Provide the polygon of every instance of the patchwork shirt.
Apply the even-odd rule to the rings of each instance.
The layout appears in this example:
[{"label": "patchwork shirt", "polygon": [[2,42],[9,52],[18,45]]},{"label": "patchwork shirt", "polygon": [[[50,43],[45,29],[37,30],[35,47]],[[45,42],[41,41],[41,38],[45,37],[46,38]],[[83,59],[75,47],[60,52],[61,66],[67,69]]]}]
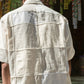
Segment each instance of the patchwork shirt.
[{"label": "patchwork shirt", "polygon": [[69,28],[68,20],[62,15],[59,13],[47,7],[39,0],[26,0],[24,4],[20,7],[19,8],[8,13],[1,18],[0,23],[0,60],[1,62],[5,62],[9,64],[11,81],[11,84],[71,84],[71,82],[69,74],[69,68],[68,61],[72,59],[74,55],[74,51],[71,34]]}]

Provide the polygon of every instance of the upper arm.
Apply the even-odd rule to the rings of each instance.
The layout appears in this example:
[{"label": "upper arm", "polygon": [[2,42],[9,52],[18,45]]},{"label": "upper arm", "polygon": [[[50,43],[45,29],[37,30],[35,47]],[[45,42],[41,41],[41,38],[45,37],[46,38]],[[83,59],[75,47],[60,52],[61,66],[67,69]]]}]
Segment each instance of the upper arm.
[{"label": "upper arm", "polygon": [[8,37],[8,32],[7,27],[8,29],[7,24],[6,22],[3,22],[3,20],[0,20],[0,61],[2,62],[6,62],[7,64],[8,60],[8,42],[7,35]]},{"label": "upper arm", "polygon": [[73,48],[73,43],[71,33],[69,27],[68,21],[66,19],[65,22],[65,33],[64,31],[65,35],[66,48],[68,59],[69,60],[71,60],[73,57],[75,53],[74,46]]}]

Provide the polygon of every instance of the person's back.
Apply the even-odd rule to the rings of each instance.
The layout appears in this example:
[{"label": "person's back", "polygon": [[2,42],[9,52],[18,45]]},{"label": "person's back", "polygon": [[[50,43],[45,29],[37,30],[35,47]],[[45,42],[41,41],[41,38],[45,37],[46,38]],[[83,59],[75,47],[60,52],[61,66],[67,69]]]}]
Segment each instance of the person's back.
[{"label": "person's back", "polygon": [[[28,0],[24,3],[24,5],[17,9],[11,12],[10,12],[3,17],[2,16],[1,22],[2,28],[3,26],[3,31],[6,31],[6,36],[5,34],[3,35],[4,45],[2,41],[3,46],[0,46],[0,49],[5,49],[9,52],[8,53],[4,53],[3,57],[1,57],[1,51],[0,54],[0,61],[9,63],[11,79],[11,84],[71,84],[70,78],[69,76],[68,61],[73,58],[74,52],[71,36],[70,33],[68,26],[68,23],[66,18],[57,12],[45,6],[38,0],[32,1],[33,0],[28,1]],[[7,39],[6,41],[6,37],[7,35]]]}]

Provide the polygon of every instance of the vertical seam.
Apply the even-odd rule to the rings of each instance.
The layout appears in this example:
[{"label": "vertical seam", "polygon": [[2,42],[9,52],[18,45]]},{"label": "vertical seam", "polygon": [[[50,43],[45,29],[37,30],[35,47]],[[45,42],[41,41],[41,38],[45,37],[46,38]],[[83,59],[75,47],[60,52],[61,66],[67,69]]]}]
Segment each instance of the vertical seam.
[{"label": "vertical seam", "polygon": [[[15,74],[14,74],[16,77],[16,56],[15,52],[16,54],[15,49],[15,38],[14,34],[14,28],[11,29],[13,29],[12,32],[13,30],[13,39],[14,37],[13,43],[14,55],[15,57],[14,64],[15,62],[14,66],[14,70]],[[14,27],[13,20],[12,19],[12,15],[11,18],[13,26]],[[17,84],[17,76],[15,79],[16,84]]]}]

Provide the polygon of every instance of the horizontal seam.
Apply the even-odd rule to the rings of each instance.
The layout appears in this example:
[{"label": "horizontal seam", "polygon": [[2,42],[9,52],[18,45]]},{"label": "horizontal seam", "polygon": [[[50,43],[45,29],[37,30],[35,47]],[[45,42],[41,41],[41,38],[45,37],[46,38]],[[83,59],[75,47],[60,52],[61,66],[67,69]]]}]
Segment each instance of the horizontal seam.
[{"label": "horizontal seam", "polygon": [[[37,24],[26,23],[22,23],[25,24],[29,24],[33,25],[38,26],[46,24],[58,24],[55,22],[49,22],[45,23],[41,23]],[[19,24],[9,27],[12,28],[18,25],[22,25],[22,24]],[[59,25],[63,23],[59,23],[58,25]]]},{"label": "horizontal seam", "polygon": [[22,77],[33,76],[42,75],[55,74],[68,74],[68,72],[60,72],[62,73],[58,72],[53,72],[55,73],[47,73],[43,74],[45,73],[35,74],[31,74],[20,76],[11,76],[11,78],[14,78],[19,77],[17,78]]},{"label": "horizontal seam", "polygon": [[[46,48],[28,48],[15,50],[15,51],[18,51],[16,52],[24,50],[29,50],[30,49],[30,50],[34,49],[38,49],[36,50],[41,49],[46,49],[50,48],[48,49],[57,48],[67,48],[65,47],[48,47]],[[14,51],[14,50],[8,50],[10,51]]]},{"label": "horizontal seam", "polygon": [[1,50],[9,51],[7,49],[0,49]]}]

